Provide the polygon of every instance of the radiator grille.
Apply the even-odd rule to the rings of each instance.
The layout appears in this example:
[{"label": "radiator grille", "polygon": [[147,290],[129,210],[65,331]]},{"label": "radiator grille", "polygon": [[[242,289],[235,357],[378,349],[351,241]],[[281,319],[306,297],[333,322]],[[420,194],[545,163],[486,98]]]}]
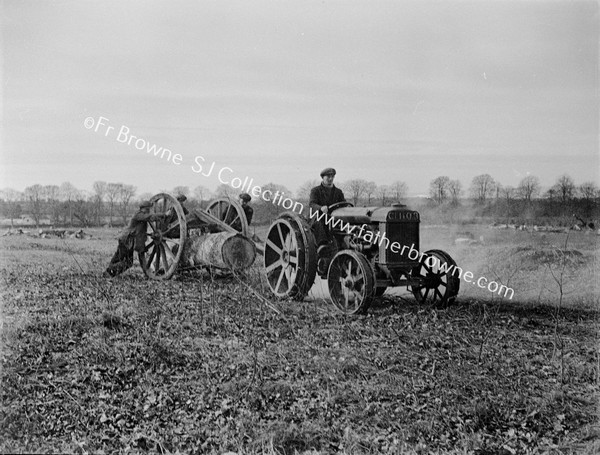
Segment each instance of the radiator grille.
[{"label": "radiator grille", "polygon": [[[416,264],[419,259],[409,259],[408,255],[412,244],[414,250],[419,250],[419,222],[405,222],[401,223],[385,223],[382,227],[382,232],[385,232],[386,237],[390,242],[386,248],[387,241],[380,246],[380,262],[389,265]],[[394,247],[392,252],[392,245],[396,242],[400,247]],[[407,247],[402,255],[401,251],[405,244]],[[414,258],[416,254],[413,252],[412,257]]]}]

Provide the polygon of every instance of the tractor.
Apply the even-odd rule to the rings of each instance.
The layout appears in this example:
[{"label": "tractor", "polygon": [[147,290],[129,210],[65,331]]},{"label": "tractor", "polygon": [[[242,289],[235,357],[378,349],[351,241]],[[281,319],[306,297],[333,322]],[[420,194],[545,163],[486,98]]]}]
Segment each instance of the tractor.
[{"label": "tractor", "polygon": [[308,294],[318,274],[322,279],[326,280],[332,302],[341,312],[349,315],[365,312],[374,299],[381,296],[390,287],[407,286],[419,303],[430,303],[436,305],[447,305],[455,299],[459,290],[460,280],[453,272],[456,264],[449,254],[437,249],[419,253],[419,234],[420,214],[401,204],[394,204],[389,207],[356,207],[345,201],[328,206],[328,213],[330,217],[330,241],[324,248],[319,248],[319,258],[311,224],[307,218],[293,211],[283,213],[269,226],[264,249],[264,272],[271,291],[277,297],[301,300]]}]

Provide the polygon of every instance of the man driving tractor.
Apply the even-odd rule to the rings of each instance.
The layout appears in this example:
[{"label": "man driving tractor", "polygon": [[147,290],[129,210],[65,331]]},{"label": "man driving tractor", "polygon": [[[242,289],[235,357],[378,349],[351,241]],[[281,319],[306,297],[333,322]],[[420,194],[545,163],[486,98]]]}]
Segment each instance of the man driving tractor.
[{"label": "man driving tractor", "polygon": [[[311,189],[309,203],[312,213],[322,212],[328,215],[329,206],[336,203],[345,202],[345,198],[342,190],[336,187],[333,183],[336,174],[336,170],[332,168],[324,168],[320,174],[322,180],[321,184]],[[317,255],[321,257],[326,255],[327,246],[333,237],[331,232],[326,223],[326,217],[324,216],[319,219],[313,217],[311,223],[317,246]]]}]

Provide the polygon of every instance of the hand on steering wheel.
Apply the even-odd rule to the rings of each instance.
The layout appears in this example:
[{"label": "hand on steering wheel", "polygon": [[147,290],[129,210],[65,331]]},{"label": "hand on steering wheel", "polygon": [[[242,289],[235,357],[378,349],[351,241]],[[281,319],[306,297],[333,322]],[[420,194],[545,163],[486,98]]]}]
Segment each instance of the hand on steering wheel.
[{"label": "hand on steering wheel", "polygon": [[331,213],[333,210],[344,207],[353,207],[355,206],[351,203],[346,201],[343,201],[335,203],[327,207],[328,210],[327,213]]}]

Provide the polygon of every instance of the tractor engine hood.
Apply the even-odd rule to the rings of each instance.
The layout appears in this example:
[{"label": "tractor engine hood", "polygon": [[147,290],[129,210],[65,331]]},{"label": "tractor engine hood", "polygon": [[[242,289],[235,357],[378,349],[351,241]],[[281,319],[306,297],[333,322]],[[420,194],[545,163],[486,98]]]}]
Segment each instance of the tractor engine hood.
[{"label": "tractor engine hood", "polygon": [[372,222],[371,215],[379,207],[343,207],[333,211],[331,215],[334,220],[338,219],[346,223],[354,225],[370,224]]},{"label": "tractor engine hood", "polygon": [[363,224],[391,222],[419,222],[420,218],[419,213],[404,206],[393,206],[391,207],[343,207],[334,211],[331,215],[334,220],[339,219],[345,223],[354,224],[358,225]]}]

